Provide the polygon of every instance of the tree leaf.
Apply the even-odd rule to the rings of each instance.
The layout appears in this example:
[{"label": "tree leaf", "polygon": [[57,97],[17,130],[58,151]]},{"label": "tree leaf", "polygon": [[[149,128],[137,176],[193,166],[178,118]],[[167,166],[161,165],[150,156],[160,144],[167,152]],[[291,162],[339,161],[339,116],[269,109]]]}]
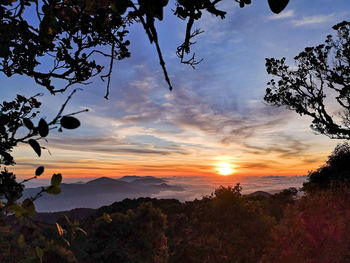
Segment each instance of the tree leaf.
[{"label": "tree leaf", "polygon": [[87,232],[83,229],[79,227],[76,227],[76,230],[81,232],[86,236],[87,236]]},{"label": "tree leaf", "polygon": [[64,232],[64,230],[57,222],[56,224],[57,230],[59,235],[62,236]]},{"label": "tree leaf", "polygon": [[64,217],[66,220],[69,226],[73,225],[72,224],[70,220],[67,215],[64,215]]},{"label": "tree leaf", "polygon": [[112,221],[111,216],[109,214],[105,213],[103,215],[104,220],[108,223],[111,223]]},{"label": "tree leaf", "polygon": [[32,199],[28,198],[26,199],[22,202],[22,206],[24,213],[29,215],[31,216],[35,214],[35,207],[33,202]]},{"label": "tree leaf", "polygon": [[21,233],[17,241],[21,248],[23,246],[24,240],[24,235],[22,234]]},{"label": "tree leaf", "polygon": [[62,179],[62,175],[60,174],[53,174],[52,178],[51,179],[51,185],[54,186],[59,186],[61,183]]},{"label": "tree leaf", "polygon": [[277,14],[284,10],[287,5],[288,5],[289,1],[290,0],[268,0],[268,3],[270,8],[273,13]]},{"label": "tree leaf", "polygon": [[44,170],[44,166],[40,166],[36,169],[35,174],[37,176],[41,176],[39,175],[43,174]]},{"label": "tree leaf", "polygon": [[46,121],[42,118],[41,118],[39,122],[38,127],[39,133],[41,137],[46,137],[48,135],[49,131],[49,127]]},{"label": "tree leaf", "polygon": [[77,118],[70,116],[64,116],[62,117],[60,122],[62,127],[68,129],[75,129],[79,127],[80,126],[80,122]]},{"label": "tree leaf", "polygon": [[5,210],[12,213],[21,214],[23,209],[22,208],[18,203],[14,203],[5,207]]},{"label": "tree leaf", "polygon": [[66,239],[62,237],[62,240],[66,243],[69,248],[70,246],[70,242]]},{"label": "tree leaf", "polygon": [[36,140],[30,139],[28,141],[29,144],[37,154],[40,158],[41,154],[41,148],[39,144]]},{"label": "tree leaf", "polygon": [[33,122],[28,118],[23,118],[23,122],[26,127],[30,130],[33,130],[34,126]]},{"label": "tree leaf", "polygon": [[41,248],[37,246],[35,249],[37,255],[40,260],[40,263],[42,263],[44,253],[42,249]]},{"label": "tree leaf", "polygon": [[50,194],[57,195],[61,193],[61,190],[59,186],[51,186],[47,188],[46,191],[49,195]]}]

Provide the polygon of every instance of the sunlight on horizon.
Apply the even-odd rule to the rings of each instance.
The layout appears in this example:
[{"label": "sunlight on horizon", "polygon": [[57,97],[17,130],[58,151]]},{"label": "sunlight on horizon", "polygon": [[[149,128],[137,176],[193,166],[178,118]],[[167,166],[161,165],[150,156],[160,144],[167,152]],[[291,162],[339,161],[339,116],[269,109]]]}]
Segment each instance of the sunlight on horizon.
[{"label": "sunlight on horizon", "polygon": [[228,163],[222,163],[218,165],[217,170],[218,174],[223,176],[227,176],[233,174],[235,171],[232,165]]}]

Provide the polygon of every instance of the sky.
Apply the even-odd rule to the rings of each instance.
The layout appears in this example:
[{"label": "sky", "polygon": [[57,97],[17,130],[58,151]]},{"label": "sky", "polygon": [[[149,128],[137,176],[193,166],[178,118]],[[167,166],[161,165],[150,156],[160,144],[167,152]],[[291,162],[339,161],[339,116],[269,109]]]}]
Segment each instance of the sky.
[{"label": "sky", "polygon": [[[206,31],[199,36],[193,50],[198,58],[204,60],[194,69],[181,63],[175,54],[177,46],[184,40],[186,23],[176,18],[172,13],[174,6],[171,0],[165,11],[164,21],[157,22],[159,41],[174,90],[170,92],[164,79],[155,48],[149,42],[140,23],[130,25],[131,58],[115,64],[111,82],[110,99],[104,99],[106,83],[97,78],[92,79],[92,83],[76,94],[68,105],[66,113],[88,108],[89,112],[78,115],[82,124],[79,129],[60,133],[53,131],[42,145],[50,149],[51,155],[45,151],[39,159],[28,145],[22,145],[13,150],[17,165],[12,168],[19,178],[31,176],[38,165],[45,165],[46,171],[42,178],[48,178],[55,172],[61,172],[64,178],[86,178],[103,176],[120,177],[125,175],[178,176],[218,176],[226,169],[230,169],[233,176],[285,176],[304,175],[322,165],[339,141],[317,134],[309,128],[310,119],[288,110],[267,105],[263,99],[270,78],[265,69],[265,58],[287,58],[288,65],[294,65],[294,57],[306,47],[321,44],[332,30],[333,25],[349,18],[350,4],[349,0],[291,0],[286,9],[277,16],[268,9],[267,1],[252,1],[252,5],[240,9],[234,1],[224,0],[218,7],[228,12],[225,20],[206,14],[193,26]],[[19,76],[8,79],[1,74],[0,100],[12,99],[17,93],[31,95],[41,92],[46,94],[40,99],[43,103],[43,115],[48,118],[53,117],[68,94],[51,96],[31,79]],[[108,65],[108,60],[101,60],[101,64]]]}]

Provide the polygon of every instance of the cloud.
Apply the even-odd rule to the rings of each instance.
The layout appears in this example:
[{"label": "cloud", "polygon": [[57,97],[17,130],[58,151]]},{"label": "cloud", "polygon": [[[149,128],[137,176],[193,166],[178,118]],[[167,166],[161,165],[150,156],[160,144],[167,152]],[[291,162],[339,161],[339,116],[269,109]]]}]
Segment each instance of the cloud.
[{"label": "cloud", "polygon": [[187,154],[187,151],[179,146],[175,147],[171,145],[172,146],[167,147],[167,146],[162,147],[156,146],[150,144],[133,142],[131,138],[122,139],[114,137],[106,137],[94,138],[90,137],[76,138],[69,138],[60,137],[56,138],[52,138],[50,141],[50,144],[53,148],[62,149],[73,151],[92,152],[97,152],[107,154],[118,155],[122,154],[133,155],[135,154],[140,155],[168,155],[177,153],[178,154]]},{"label": "cloud", "polygon": [[294,10],[288,10],[288,11],[280,13],[281,14],[275,14],[268,17],[269,20],[280,20],[289,18],[294,17]]},{"label": "cloud", "polygon": [[236,21],[232,18],[240,15],[235,7],[230,3],[221,6],[219,9],[224,10],[228,13],[225,19],[229,21],[227,23],[223,23],[223,20],[219,17],[213,15],[206,12],[203,13],[203,17],[196,24],[200,29],[204,31],[204,35],[201,37],[201,41],[206,41],[211,44],[226,43],[238,43],[242,41],[242,39],[239,35],[237,30],[235,29],[236,23],[232,23]]},{"label": "cloud", "polygon": [[229,145],[233,143],[237,144],[250,139],[259,133],[265,132],[272,128],[280,125],[285,122],[285,112],[275,110],[274,115],[270,114],[268,107],[245,111],[243,114],[236,111],[222,111],[203,99],[195,97],[196,95],[184,90],[178,90],[176,94],[169,95],[169,101],[170,105],[168,110],[169,112],[168,119],[175,125],[184,130],[189,130],[215,139],[216,142],[222,145]]},{"label": "cloud", "polygon": [[272,153],[276,153],[282,158],[288,158],[303,155],[310,146],[310,145],[289,135],[287,135],[282,133],[278,133],[273,136],[275,140],[269,143],[268,146],[254,145],[247,143],[245,143],[246,151],[258,155],[267,155]]},{"label": "cloud", "polygon": [[301,26],[314,25],[325,23],[333,20],[337,17],[336,16],[333,12],[333,14],[325,15],[306,16],[305,16],[299,19],[295,19],[291,21],[293,25],[297,27]]},{"label": "cloud", "polygon": [[265,162],[246,162],[248,163],[244,163],[240,165],[240,168],[249,169],[260,169],[273,168],[273,166]]},{"label": "cloud", "polygon": [[[221,109],[219,105],[213,104],[209,98],[203,97],[194,91],[187,88],[185,83],[177,85],[176,92],[168,93],[161,90],[155,85],[156,77],[146,77],[147,74],[141,74],[142,78],[131,83],[133,89],[123,89],[120,95],[122,99],[113,106],[115,110],[110,110],[111,115],[115,111],[123,114],[120,116],[108,116],[112,121],[114,117],[119,126],[114,129],[108,127],[104,128],[115,136],[102,138],[93,145],[87,146],[90,142],[80,141],[77,149],[83,145],[82,149],[117,154],[166,155],[173,154],[198,156],[205,153],[211,154],[215,151],[218,156],[224,152],[240,151],[261,156],[268,153],[276,153],[283,157],[288,157],[303,152],[307,147],[291,136],[287,137],[279,135],[279,144],[275,143],[272,134],[282,125],[288,121],[289,112],[269,107],[261,104],[239,112],[235,109]],[[196,85],[200,85],[205,79],[198,78]],[[145,143],[144,138],[136,139],[141,136],[148,136],[149,140]],[[271,147],[261,146],[262,143]],[[107,123],[113,123],[110,119]]]}]

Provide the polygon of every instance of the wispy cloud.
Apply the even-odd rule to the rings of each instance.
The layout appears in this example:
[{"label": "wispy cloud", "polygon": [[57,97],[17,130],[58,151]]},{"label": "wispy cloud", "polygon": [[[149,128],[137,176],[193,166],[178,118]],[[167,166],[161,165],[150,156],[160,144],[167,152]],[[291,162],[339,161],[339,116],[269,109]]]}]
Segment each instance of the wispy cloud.
[{"label": "wispy cloud", "polygon": [[[302,143],[290,136],[278,134],[279,138],[283,137],[286,140],[279,140],[278,144],[274,143],[272,132],[276,134],[275,130],[289,119],[285,117],[289,112],[274,110],[272,115],[269,107],[263,106],[259,108],[241,113],[234,110],[222,111],[204,98],[184,88],[178,86],[176,92],[165,95],[162,99],[150,101],[148,93],[143,91],[156,91],[151,87],[145,87],[152,84],[152,79],[148,79],[133,87],[141,94],[136,102],[132,96],[124,95],[123,103],[118,104],[119,111],[126,114],[119,120],[121,124],[116,131],[115,135],[132,141],[132,136],[148,135],[169,145],[179,145],[180,149],[165,148],[164,143],[157,144],[157,150],[168,151],[174,150],[174,153],[189,154],[194,154],[198,151],[212,150],[216,149],[218,153],[225,150],[230,151],[236,149],[253,155],[260,156],[271,153],[286,158],[300,154],[308,149],[308,145]],[[260,146],[256,138],[265,136],[263,143],[271,147]],[[188,147],[192,149],[188,152],[183,150]],[[126,93],[136,91],[125,90]]]},{"label": "wispy cloud", "polygon": [[54,148],[61,149],[68,149],[73,151],[94,152],[105,153],[117,155],[132,155],[136,154],[141,155],[159,155],[182,154],[187,154],[186,150],[183,149],[179,146],[175,147],[171,145],[169,146],[158,147],[154,145],[145,143],[141,143],[133,142],[130,138],[124,139],[117,138],[113,137],[95,138],[88,137],[82,138],[68,138],[61,137],[57,138],[50,139],[50,143]]},{"label": "wispy cloud", "polygon": [[272,153],[276,153],[282,158],[289,158],[302,155],[306,152],[310,145],[295,138],[291,136],[282,133],[278,133],[273,135],[280,140],[272,142],[267,146],[252,145],[247,143],[245,145],[248,152],[258,155],[267,155]]},{"label": "wispy cloud", "polygon": [[336,16],[333,12],[332,14],[326,15],[325,15],[305,16],[299,19],[295,19],[291,21],[293,25],[298,27],[300,26],[315,25],[325,23],[334,20]]},{"label": "wispy cloud", "polygon": [[295,13],[294,15],[294,10],[288,10],[288,11],[280,13],[281,14],[275,14],[268,17],[269,20],[278,20],[287,19],[293,17],[294,17]]}]

